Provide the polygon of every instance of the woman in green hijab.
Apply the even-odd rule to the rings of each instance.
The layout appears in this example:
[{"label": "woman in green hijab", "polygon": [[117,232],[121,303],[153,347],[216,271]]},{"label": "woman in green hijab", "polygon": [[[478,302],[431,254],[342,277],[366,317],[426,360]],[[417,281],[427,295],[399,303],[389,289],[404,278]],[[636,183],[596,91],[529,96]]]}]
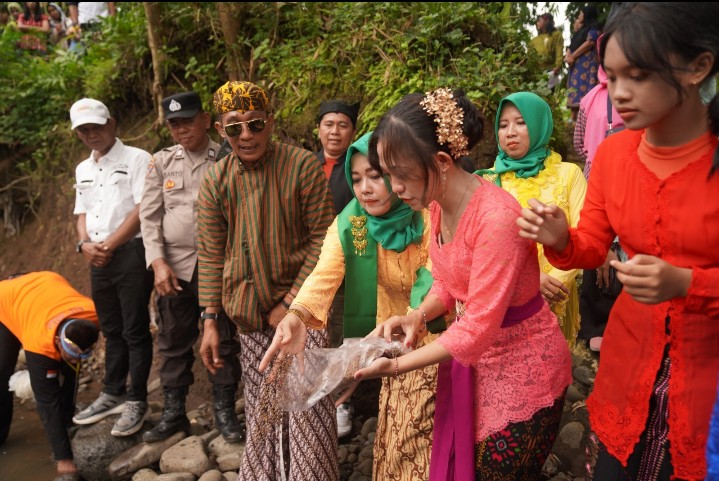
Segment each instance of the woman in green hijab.
[{"label": "woman in green hijab", "polygon": [[[561,156],[548,147],[553,129],[553,120],[550,107],[541,97],[529,92],[518,92],[505,97],[500,101],[495,122],[495,132],[499,148],[493,169],[480,171],[483,176],[499,185],[514,196],[523,207],[527,207],[528,199],[535,198],[543,202],[559,205],[565,212],[572,227],[576,227],[584,201],[587,185],[581,170],[575,164],[563,162]],[[542,245],[538,245],[541,275],[540,290],[558,319],[563,333],[570,347],[574,345],[580,324],[579,303],[576,281],[579,270],[563,271],[555,268],[546,260]]]},{"label": "woman in green hijab", "polygon": [[[284,352],[297,342],[305,338],[307,327],[319,329],[326,327],[330,307],[337,288],[345,280],[344,339],[364,337],[380,323],[395,315],[405,315],[422,301],[431,285],[429,250],[430,236],[428,211],[415,212],[392,192],[385,178],[370,166],[367,159],[370,131],[350,146],[345,159],[347,180],[353,190],[354,198],[338,216],[328,230],[317,265],[296,296],[286,316],[277,327],[275,338],[260,366],[263,370],[279,349]],[[396,480],[428,479],[437,375],[437,365],[395,377],[383,379],[379,402],[379,413],[374,448],[373,479]],[[417,346],[430,342],[438,336],[426,331]]]}]

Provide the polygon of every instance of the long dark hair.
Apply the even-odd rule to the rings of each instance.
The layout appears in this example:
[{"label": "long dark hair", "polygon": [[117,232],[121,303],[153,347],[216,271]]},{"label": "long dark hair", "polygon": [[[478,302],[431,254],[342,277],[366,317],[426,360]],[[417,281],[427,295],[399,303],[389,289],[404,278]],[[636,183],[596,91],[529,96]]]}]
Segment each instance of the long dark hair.
[{"label": "long dark hair", "polygon": [[581,9],[584,18],[582,27],[576,32],[571,37],[569,49],[572,53],[578,49],[586,40],[591,29],[600,29],[600,25],[598,19],[598,13],[597,8],[591,5],[587,5]]},{"label": "long dark hair", "polygon": [[36,3],[36,8],[34,12],[31,12],[27,4],[28,2],[23,2],[23,13],[25,20],[29,20],[32,18],[36,22],[40,22],[42,18],[42,11],[39,2],[33,2]]},{"label": "long dark hair", "polygon": [[[608,39],[614,35],[629,63],[637,68],[650,72],[655,72],[667,83],[675,88],[681,101],[686,94],[675,75],[680,69],[670,61],[672,53],[688,63],[704,52],[710,52],[716,59],[705,82],[716,76],[719,69],[719,29],[716,28],[715,19],[719,17],[719,2],[701,3],[628,2],[616,6],[610,13],[600,45],[600,59],[603,64]],[[715,135],[719,135],[719,98],[715,94],[708,107],[710,130]],[[711,176],[719,167],[719,148],[714,154]]]},{"label": "long dark hair", "polygon": [[553,33],[556,29],[555,22],[552,14],[550,13],[545,13],[539,16],[539,18],[545,19],[545,23],[544,32],[539,32],[542,33],[550,34]]},{"label": "long dark hair", "polygon": [[[383,116],[371,137],[369,147],[369,162],[374,169],[381,172],[377,143],[382,140],[382,156],[388,166],[395,167],[398,159],[413,161],[414,165],[407,168],[407,173],[417,167],[421,169],[423,181],[428,178],[430,170],[437,175],[438,169],[433,156],[441,151],[454,158],[447,144],[441,145],[437,142],[436,124],[432,116],[419,104],[424,98],[425,94],[415,93],[407,95]],[[464,112],[463,123],[463,133],[467,138],[470,151],[482,137],[484,122],[483,118],[477,107],[468,99],[462,90],[455,90],[452,95],[457,104]]]}]

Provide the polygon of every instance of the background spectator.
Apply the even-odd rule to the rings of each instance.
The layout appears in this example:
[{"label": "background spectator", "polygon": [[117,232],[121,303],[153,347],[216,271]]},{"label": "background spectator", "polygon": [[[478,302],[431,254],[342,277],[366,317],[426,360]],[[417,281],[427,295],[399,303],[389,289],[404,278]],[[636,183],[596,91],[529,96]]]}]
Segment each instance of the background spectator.
[{"label": "background spectator", "polygon": [[555,27],[553,15],[549,13],[544,13],[537,18],[536,25],[538,35],[532,39],[531,44],[537,52],[539,56],[539,64],[543,71],[548,74],[548,86],[552,91],[559,82],[559,74],[562,68],[564,57],[564,41],[562,32]]},{"label": "background spectator", "polygon": [[596,42],[600,35],[600,29],[597,10],[594,6],[589,5],[582,8],[575,20],[570,45],[565,56],[565,60],[569,66],[568,85],[568,99],[567,103],[572,113],[572,121],[576,121],[576,117],[581,99],[597,82],[598,58],[595,47]]},{"label": "background spectator", "polygon": [[79,31],[73,24],[72,20],[66,16],[59,4],[50,2],[47,6],[47,11],[51,30],[50,35],[50,40],[52,44],[64,49],[72,49],[79,39]]},{"label": "background spectator", "polygon": [[[344,162],[347,151],[357,132],[356,125],[360,107],[359,103],[350,104],[341,100],[330,100],[321,102],[318,118],[318,134],[321,144],[321,149],[315,153],[320,161],[328,181],[335,208],[335,214],[339,214],[353,198],[352,190],[347,182]],[[330,309],[330,319],[328,327],[330,335],[330,347],[339,347],[343,342],[344,294],[344,283],[335,292],[334,300]],[[340,437],[348,435],[352,428],[352,419],[353,409],[348,401],[337,407],[337,419],[338,433]]]},{"label": "background spectator", "polygon": [[145,266],[145,251],[140,231],[139,210],[146,176],[151,157],[146,151],[126,145],[115,136],[116,122],[105,105],[97,100],[86,98],[74,103],[70,110],[71,127],[83,143],[92,150],[91,154],[76,167],[76,200],[74,212],[77,217],[76,227],[78,239],[76,250],[90,263],[91,288],[105,342],[105,373],[103,390],[90,406],[76,414],[73,420],[76,424],[92,424],[111,414],[122,413],[111,430],[113,436],[129,436],[140,430],[149,413],[147,405],[147,381],[151,368],[153,352],[148,305],[153,286],[153,275]]},{"label": "background spectator", "polygon": [[49,17],[41,11],[39,2],[25,2],[23,13],[19,16],[17,25],[19,30],[26,33],[21,39],[18,45],[21,49],[35,52],[44,53],[47,51],[47,47],[48,35],[50,31]]},{"label": "background spectator", "polygon": [[20,16],[23,12],[23,8],[20,3],[15,2],[11,2],[7,4],[7,8],[10,15],[10,22],[14,22],[16,25]]},{"label": "background spectator", "polygon": [[[579,220],[579,213],[583,206],[587,185],[580,169],[574,163],[562,162],[561,156],[548,147],[553,130],[553,120],[550,106],[541,97],[529,92],[520,92],[509,95],[500,101],[495,123],[495,131],[499,147],[499,152],[493,170],[480,171],[514,196],[523,207],[527,207],[529,199],[538,198],[544,202],[558,204],[566,214],[571,226],[576,226]],[[559,270],[549,263],[540,244],[537,249],[540,266],[540,291],[550,305],[559,322],[562,332],[570,347],[574,345],[580,325],[579,304],[576,279],[580,269]]]},{"label": "background spectator", "polygon": [[[599,145],[609,134],[624,128],[624,122],[610,101],[606,75],[600,64],[598,71],[599,83],[582,98],[574,132],[574,147],[577,154],[585,161],[584,174],[588,181],[594,156]],[[610,261],[618,259],[614,249],[609,249],[606,260],[603,265],[596,269],[584,269],[580,295],[580,306],[581,324],[578,337],[589,342],[589,348],[595,351],[600,350],[603,335],[615,297],[604,294],[601,290],[609,284]],[[609,123],[610,112],[612,121]]]}]

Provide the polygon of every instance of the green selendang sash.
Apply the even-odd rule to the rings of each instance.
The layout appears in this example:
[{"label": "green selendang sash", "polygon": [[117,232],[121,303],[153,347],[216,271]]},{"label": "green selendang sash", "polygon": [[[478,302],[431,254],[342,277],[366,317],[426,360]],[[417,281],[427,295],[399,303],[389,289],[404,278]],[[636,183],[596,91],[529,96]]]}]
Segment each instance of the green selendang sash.
[{"label": "green selendang sash", "polygon": [[[345,286],[343,332],[345,338],[364,337],[376,327],[377,317],[377,243],[367,230],[367,215],[361,208],[357,199],[353,199],[338,216],[338,232],[345,258]],[[433,280],[430,272],[423,266],[416,271],[417,278],[411,289],[410,306],[415,309],[422,301],[431,287]]]}]

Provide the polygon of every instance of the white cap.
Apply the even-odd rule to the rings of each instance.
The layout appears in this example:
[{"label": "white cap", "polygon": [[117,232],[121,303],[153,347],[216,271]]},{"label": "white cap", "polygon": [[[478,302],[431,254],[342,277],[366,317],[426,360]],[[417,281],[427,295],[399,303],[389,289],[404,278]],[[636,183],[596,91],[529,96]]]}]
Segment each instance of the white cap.
[{"label": "white cap", "polygon": [[70,118],[72,123],[71,130],[81,125],[92,124],[105,125],[111,117],[108,109],[102,102],[88,98],[84,98],[74,103],[70,110]]}]

